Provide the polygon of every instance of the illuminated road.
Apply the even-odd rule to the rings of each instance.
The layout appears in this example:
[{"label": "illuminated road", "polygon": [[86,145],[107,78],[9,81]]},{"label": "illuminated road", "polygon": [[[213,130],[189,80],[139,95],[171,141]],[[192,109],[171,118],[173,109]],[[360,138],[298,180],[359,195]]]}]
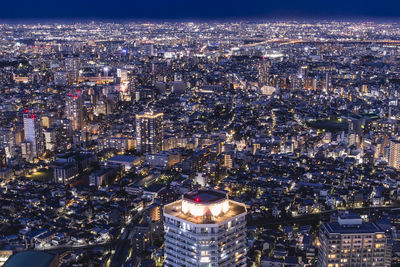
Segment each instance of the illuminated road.
[{"label": "illuminated road", "polygon": [[49,251],[66,250],[85,249],[99,247],[103,247],[107,246],[112,245],[113,242],[111,241],[107,241],[107,242],[92,244],[73,245],[52,246],[48,247],[36,248],[33,250],[42,251]]},{"label": "illuminated road", "polygon": [[253,47],[265,45],[270,44],[277,43],[281,45],[298,44],[303,43],[301,44],[320,43],[320,44],[327,43],[360,43],[369,44],[367,43],[376,44],[377,44],[400,45],[400,40],[355,40],[349,39],[327,40],[299,40],[301,39],[296,40],[274,39],[270,39],[264,41],[247,44],[240,45],[238,46],[239,48],[246,47]]}]

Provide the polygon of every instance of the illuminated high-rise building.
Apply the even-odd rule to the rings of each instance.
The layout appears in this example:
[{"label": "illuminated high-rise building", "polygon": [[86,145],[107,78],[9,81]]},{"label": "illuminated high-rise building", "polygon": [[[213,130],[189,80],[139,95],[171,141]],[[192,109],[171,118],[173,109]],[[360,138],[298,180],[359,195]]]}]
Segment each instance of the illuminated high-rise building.
[{"label": "illuminated high-rise building", "polygon": [[323,223],[319,232],[319,241],[320,243],[318,255],[318,266],[330,267],[341,266],[379,266],[383,267],[390,266],[391,256],[391,246],[385,233],[377,224],[371,223],[363,222],[359,215],[353,214],[346,214],[338,217],[338,222]]},{"label": "illuminated high-rise building", "polygon": [[260,88],[261,86],[270,85],[270,70],[272,65],[270,60],[268,60],[262,59],[259,64],[258,69],[258,81]]},{"label": "illuminated high-rise building", "polygon": [[39,115],[29,111],[30,110],[25,110],[25,113],[23,117],[24,121],[24,138],[26,143],[27,141],[30,145],[31,150],[30,154],[31,158],[39,157],[43,154],[44,150],[43,134],[42,123]]},{"label": "illuminated high-rise building", "polygon": [[69,57],[65,59],[65,67],[67,79],[68,84],[70,84],[74,83],[78,80],[80,64],[79,58],[71,57]]},{"label": "illuminated high-rise building", "polygon": [[400,167],[400,140],[398,140],[392,139],[394,140],[390,140],[389,145],[389,161],[388,159],[389,166],[395,168],[395,169],[399,169]]},{"label": "illuminated high-rise building", "polygon": [[69,92],[66,97],[66,115],[67,117],[70,121],[72,125],[72,129],[73,131],[80,130],[82,129],[84,125],[83,120],[83,106],[82,91],[79,89],[74,89]]},{"label": "illuminated high-rise building", "polygon": [[7,158],[10,158],[14,156],[14,152],[13,147],[16,143],[15,136],[14,138],[15,132],[15,128],[13,127],[0,127],[0,148],[4,148],[4,152]]},{"label": "illuminated high-rise building", "polygon": [[187,193],[183,195],[182,199],[166,205],[164,207],[165,251],[165,259],[164,266],[246,266],[246,256],[247,252],[246,243],[246,221],[245,217],[247,212],[245,205],[231,200],[227,196],[225,192],[209,189],[205,189]]},{"label": "illuminated high-rise building", "polygon": [[143,153],[155,153],[162,150],[163,128],[162,121],[163,123],[163,113],[156,113],[150,112],[148,113],[140,114],[136,115],[136,141],[137,151]]}]

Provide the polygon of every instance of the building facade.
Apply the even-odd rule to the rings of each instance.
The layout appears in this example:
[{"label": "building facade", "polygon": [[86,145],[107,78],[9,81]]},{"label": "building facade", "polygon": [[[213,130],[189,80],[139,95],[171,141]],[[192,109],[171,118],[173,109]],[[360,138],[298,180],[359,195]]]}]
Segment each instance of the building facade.
[{"label": "building facade", "polygon": [[80,130],[82,129],[84,125],[83,114],[83,104],[82,93],[80,89],[76,90],[73,90],[67,94],[66,99],[66,114],[71,123],[73,131]]},{"label": "building facade", "polygon": [[400,168],[400,140],[397,140],[393,139],[389,141],[389,154],[388,165],[393,168],[398,169]]},{"label": "building facade", "polygon": [[381,266],[383,267],[390,266],[391,258],[391,247],[384,232],[379,226],[374,223],[369,223],[363,222],[359,215],[347,214],[338,218],[338,222],[323,223],[320,229],[319,236],[320,245],[318,255],[318,266],[330,267],[343,266],[357,266],[361,267],[374,266]]},{"label": "building facade", "polygon": [[246,221],[245,217],[247,213],[245,205],[228,199],[225,192],[208,189],[191,192],[184,194],[182,199],[164,206],[165,250],[165,259],[164,266],[242,266],[246,266],[246,256],[247,252],[246,243]]},{"label": "building facade", "polygon": [[28,111],[27,109],[23,117],[24,123],[24,138],[26,142],[30,144],[30,158],[40,157],[43,154],[44,150],[44,139],[42,125],[40,117],[36,114]]},{"label": "building facade", "polygon": [[163,129],[163,124],[162,126],[163,118],[163,113],[145,113],[136,115],[136,141],[137,151],[141,153],[156,153],[162,149]]}]

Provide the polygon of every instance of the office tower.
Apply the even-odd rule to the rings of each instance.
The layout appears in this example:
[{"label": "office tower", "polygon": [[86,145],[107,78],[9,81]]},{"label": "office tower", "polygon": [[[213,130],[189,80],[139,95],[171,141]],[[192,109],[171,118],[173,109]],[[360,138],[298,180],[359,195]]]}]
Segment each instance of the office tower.
[{"label": "office tower", "polygon": [[260,88],[261,86],[270,85],[270,70],[272,65],[270,60],[268,60],[262,59],[259,64],[258,69],[258,81]]},{"label": "office tower", "polygon": [[226,193],[220,191],[208,189],[204,189],[187,193],[182,196],[182,199],[166,205],[164,207],[165,251],[165,259],[164,266],[246,266],[246,221],[245,217],[247,212],[245,205],[228,199]]},{"label": "office tower", "polygon": [[71,123],[73,132],[74,131],[83,129],[83,106],[82,91],[79,89],[74,89],[69,92],[66,97],[66,113],[67,119],[69,119]]},{"label": "office tower", "polygon": [[0,148],[4,148],[4,152],[7,158],[10,158],[14,156],[14,151],[13,146],[15,145],[16,141],[14,135],[15,127],[0,127]]},{"label": "office tower", "polygon": [[162,124],[163,120],[163,113],[156,113],[150,112],[152,113],[148,113],[140,114],[136,115],[136,139],[137,151],[143,153],[155,153],[162,150],[163,128]]},{"label": "office tower", "polygon": [[68,85],[69,84],[75,83],[78,80],[80,63],[79,60],[79,58],[69,57],[65,59],[65,66],[67,78]]},{"label": "office tower", "polygon": [[40,117],[40,116],[28,110],[25,110],[25,113],[23,117],[24,121],[24,136],[25,142],[29,143],[30,151],[30,158],[40,157],[44,151],[43,133],[42,124]]},{"label": "office tower", "polygon": [[320,229],[319,236],[320,245],[318,255],[318,266],[330,267],[341,266],[390,266],[391,254],[391,247],[388,243],[388,240],[383,230],[381,230],[377,224],[363,222],[359,215],[353,214],[345,214],[338,217],[338,222],[323,223]]},{"label": "office tower", "polygon": [[392,167],[396,169],[399,169],[400,167],[400,140],[391,139],[389,143],[389,158],[388,162],[390,167]]}]

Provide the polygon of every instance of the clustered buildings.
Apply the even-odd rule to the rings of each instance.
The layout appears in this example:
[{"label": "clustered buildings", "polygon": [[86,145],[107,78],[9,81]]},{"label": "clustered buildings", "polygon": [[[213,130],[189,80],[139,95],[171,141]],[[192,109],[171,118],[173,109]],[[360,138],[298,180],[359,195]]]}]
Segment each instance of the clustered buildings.
[{"label": "clustered buildings", "polygon": [[400,27],[395,23],[353,22],[243,22],[179,23],[100,23],[0,25],[0,265],[9,266],[27,258],[48,258],[47,266],[199,266],[388,266],[398,264],[400,254],[399,235],[400,218],[399,201],[400,138],[399,134],[400,42]]}]

